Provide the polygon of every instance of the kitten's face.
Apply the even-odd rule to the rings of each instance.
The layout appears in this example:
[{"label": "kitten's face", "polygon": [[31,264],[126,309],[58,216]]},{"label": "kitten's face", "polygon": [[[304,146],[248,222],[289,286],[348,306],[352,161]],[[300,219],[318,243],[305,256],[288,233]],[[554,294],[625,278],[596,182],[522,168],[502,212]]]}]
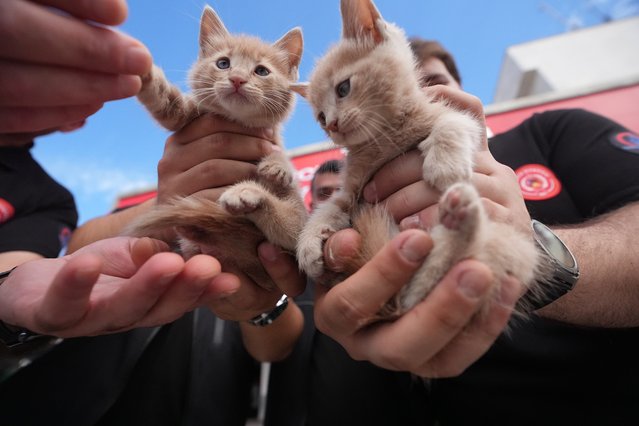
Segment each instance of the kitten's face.
[{"label": "kitten's face", "polygon": [[317,120],[333,141],[339,145],[352,147],[365,142],[385,143],[389,130],[395,128],[406,110],[407,100],[419,90],[412,53],[403,32],[390,24],[384,23],[371,2],[342,2],[345,37],[318,62],[311,77],[308,92],[308,98]]},{"label": "kitten's face", "polygon": [[190,83],[200,110],[218,112],[249,127],[260,127],[271,126],[284,120],[294,106],[294,95],[289,89],[289,85],[297,80],[297,69],[302,51],[302,37],[300,29],[293,29],[277,42],[271,45],[255,37],[230,35],[212,9],[207,8],[203,14],[200,38],[200,57],[190,71]]}]

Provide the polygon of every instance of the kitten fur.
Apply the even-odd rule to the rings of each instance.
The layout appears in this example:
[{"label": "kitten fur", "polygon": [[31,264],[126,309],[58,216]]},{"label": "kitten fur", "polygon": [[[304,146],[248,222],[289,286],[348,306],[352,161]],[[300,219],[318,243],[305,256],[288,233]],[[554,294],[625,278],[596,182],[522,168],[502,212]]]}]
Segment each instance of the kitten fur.
[{"label": "kitten fur", "polygon": [[[357,270],[377,253],[386,242],[399,232],[394,221],[381,205],[371,206],[362,201],[362,188],[383,164],[410,149],[418,148],[423,156],[423,179],[443,193],[440,202],[440,223],[430,230],[434,243],[434,248],[412,280],[379,311],[379,319],[392,319],[401,315],[422,300],[456,262],[471,257],[486,263],[494,273],[493,297],[486,301],[485,309],[498,298],[500,280],[510,274],[528,286],[533,286],[540,265],[539,256],[531,235],[524,235],[506,224],[492,222],[486,216],[479,195],[471,183],[474,153],[480,148],[484,130],[474,117],[443,102],[427,99],[420,87],[416,62],[404,32],[393,24],[384,21],[371,0],[341,0],[343,27],[342,39],[319,60],[312,74],[308,88],[298,91],[308,99],[320,124],[336,144],[347,148],[346,165],[343,171],[343,189],[313,212],[298,241],[297,253],[301,268],[312,278],[325,285],[334,285]],[[341,276],[324,269],[322,247],[327,238],[335,232],[352,226],[362,234],[362,247],[360,255]]]},{"label": "kitten fur", "polygon": [[271,290],[275,285],[263,268],[257,256],[257,245],[265,239],[294,253],[298,236],[308,216],[295,177],[294,168],[284,153],[280,127],[294,107],[294,94],[288,87],[297,81],[303,46],[302,31],[295,27],[272,45],[255,37],[230,34],[213,9],[206,5],[201,18],[199,57],[190,70],[189,78],[192,94],[184,94],[166,79],[161,69],[154,65],[150,74],[143,78],[143,86],[138,98],[161,125],[170,130],[178,130],[200,115],[211,112],[249,128],[264,127],[275,127],[275,142],[282,150],[266,156],[257,164],[257,178],[237,183],[229,188],[215,201],[194,195],[173,199],[134,221],[125,231],[126,235],[162,237],[168,229],[176,231],[182,253],[187,258],[199,253],[211,254],[219,259],[225,270],[242,271],[263,287]]}]

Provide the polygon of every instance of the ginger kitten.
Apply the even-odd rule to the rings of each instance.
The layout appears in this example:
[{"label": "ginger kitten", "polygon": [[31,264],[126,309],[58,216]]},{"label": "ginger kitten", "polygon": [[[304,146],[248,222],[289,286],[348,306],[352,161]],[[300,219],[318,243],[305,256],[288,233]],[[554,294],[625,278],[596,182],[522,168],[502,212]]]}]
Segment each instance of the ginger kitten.
[{"label": "ginger kitten", "polygon": [[125,232],[129,235],[161,237],[168,230],[175,230],[179,238],[179,244],[185,258],[200,253],[211,254],[219,259],[225,270],[229,267],[244,272],[260,285],[268,289],[275,288],[274,284],[263,268],[257,256],[257,245],[265,239],[294,253],[298,236],[308,216],[295,177],[294,168],[284,153],[280,127],[294,107],[294,94],[288,87],[297,81],[303,46],[302,31],[295,27],[271,45],[255,37],[230,34],[213,9],[206,5],[201,18],[199,57],[192,67],[189,78],[193,94],[184,94],[167,80],[159,67],[153,66],[151,73],[143,78],[143,86],[138,97],[159,123],[170,130],[178,130],[200,115],[211,112],[247,127],[275,127],[275,143],[283,149],[263,158],[258,164],[256,178],[237,183],[229,188],[215,201],[194,195],[175,199],[164,205],[160,205],[131,224]]},{"label": "ginger kitten", "polygon": [[[382,205],[372,206],[362,200],[362,189],[374,173],[385,163],[410,149],[418,148],[423,156],[423,180],[443,193],[439,206],[440,223],[430,230],[434,243],[434,248],[414,277],[379,313],[379,319],[391,319],[400,316],[422,300],[456,262],[471,257],[484,262],[492,269],[495,277],[493,295],[497,296],[501,277],[512,275],[528,286],[534,286],[539,259],[532,235],[523,235],[511,226],[490,221],[484,211],[480,197],[471,183],[474,154],[480,147],[484,130],[475,118],[442,102],[428,99],[421,89],[414,57],[404,32],[393,24],[384,21],[371,0],[342,0],[343,37],[315,66],[308,89],[299,92],[309,100],[318,121],[333,141],[347,150],[343,189],[313,212],[298,241],[297,253],[301,268],[311,277],[326,285],[334,285],[357,270],[375,254],[399,229]],[[322,252],[323,243],[332,233],[351,226],[362,234],[362,255],[341,276],[325,270]]]}]

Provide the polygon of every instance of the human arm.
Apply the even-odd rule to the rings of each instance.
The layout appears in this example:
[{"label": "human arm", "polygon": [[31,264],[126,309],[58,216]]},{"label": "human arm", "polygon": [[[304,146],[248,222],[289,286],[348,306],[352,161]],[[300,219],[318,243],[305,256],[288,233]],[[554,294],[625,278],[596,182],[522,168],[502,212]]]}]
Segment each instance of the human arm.
[{"label": "human arm", "polygon": [[[127,9],[125,0],[68,1],[54,0],[41,1],[5,0],[0,3],[0,37],[3,41],[0,45],[0,133],[36,133],[50,129],[64,129],[68,126],[72,127],[100,109],[104,102],[136,95],[141,86],[139,76],[149,71],[152,61],[149,52],[139,41],[104,26],[121,24],[126,17]],[[92,21],[103,25],[93,25],[87,21]]]},{"label": "human arm", "polygon": [[222,273],[220,263],[210,256],[200,255],[185,261],[178,255],[169,252],[166,244],[156,240],[120,237],[98,241],[73,254],[54,259],[42,259],[24,263],[13,270],[0,286],[0,319],[5,323],[42,334],[64,337],[90,336],[128,330],[133,328],[155,326],[172,321],[199,305],[210,303],[222,294],[234,291],[239,284],[233,275]]}]

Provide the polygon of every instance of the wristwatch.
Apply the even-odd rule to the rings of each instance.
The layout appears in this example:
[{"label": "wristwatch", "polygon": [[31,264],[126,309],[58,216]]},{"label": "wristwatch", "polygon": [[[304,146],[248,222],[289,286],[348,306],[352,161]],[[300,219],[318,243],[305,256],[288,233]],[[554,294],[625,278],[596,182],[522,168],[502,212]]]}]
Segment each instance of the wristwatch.
[{"label": "wristwatch", "polygon": [[269,325],[275,321],[284,311],[288,305],[288,297],[284,294],[278,301],[274,309],[268,312],[260,314],[248,321],[251,325],[263,327]]},{"label": "wristwatch", "polygon": [[542,223],[536,220],[532,220],[532,226],[533,234],[537,247],[542,253],[544,258],[550,267],[550,277],[542,282],[542,290],[540,295],[526,295],[522,298],[526,304],[529,310],[537,310],[553,302],[573,289],[579,278],[580,273],[578,264],[574,256],[560,238],[548,227]]}]

